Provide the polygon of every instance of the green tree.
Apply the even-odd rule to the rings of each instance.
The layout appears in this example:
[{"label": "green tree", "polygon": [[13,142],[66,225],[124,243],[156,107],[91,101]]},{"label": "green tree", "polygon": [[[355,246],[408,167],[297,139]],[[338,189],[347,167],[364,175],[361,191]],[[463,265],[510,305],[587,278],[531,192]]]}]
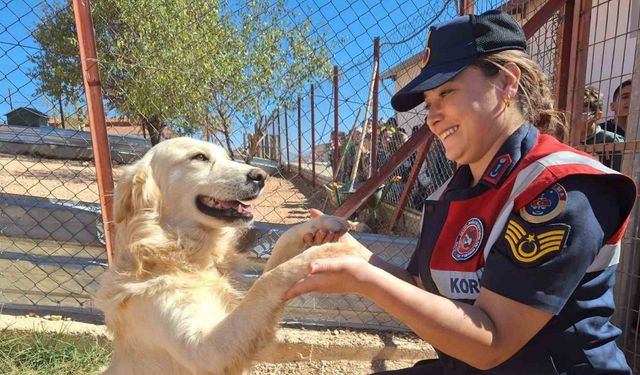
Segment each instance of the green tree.
[{"label": "green tree", "polygon": [[[207,127],[223,134],[228,151],[233,153],[231,135],[239,125],[252,124],[257,134],[263,125],[262,114],[291,99],[308,82],[328,77],[330,67],[326,39],[312,29],[310,21],[292,13],[283,0],[224,1],[220,0],[101,0],[92,3],[92,12],[103,91],[108,109],[140,120],[154,145],[160,141],[163,129],[169,127],[174,133],[192,134]],[[40,83],[39,92],[54,97],[62,97],[69,102],[77,100],[82,87],[82,81],[72,4],[68,2],[47,7],[33,34],[43,50],[32,59],[36,66],[30,74]]]}]

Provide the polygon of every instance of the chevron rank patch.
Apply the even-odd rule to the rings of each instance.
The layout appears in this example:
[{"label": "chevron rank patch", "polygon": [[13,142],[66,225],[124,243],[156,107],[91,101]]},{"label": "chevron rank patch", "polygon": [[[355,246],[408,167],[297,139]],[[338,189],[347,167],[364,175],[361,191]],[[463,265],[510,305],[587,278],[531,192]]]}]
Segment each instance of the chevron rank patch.
[{"label": "chevron rank patch", "polygon": [[565,189],[562,185],[556,183],[530,202],[520,210],[520,216],[529,223],[544,223],[558,216],[564,209],[567,203],[567,193]]},{"label": "chevron rank patch", "polygon": [[507,249],[510,257],[516,263],[523,266],[536,266],[559,254],[564,247],[570,230],[570,226],[563,224],[552,224],[535,227],[524,221],[512,215],[504,231],[503,237],[507,245]]}]

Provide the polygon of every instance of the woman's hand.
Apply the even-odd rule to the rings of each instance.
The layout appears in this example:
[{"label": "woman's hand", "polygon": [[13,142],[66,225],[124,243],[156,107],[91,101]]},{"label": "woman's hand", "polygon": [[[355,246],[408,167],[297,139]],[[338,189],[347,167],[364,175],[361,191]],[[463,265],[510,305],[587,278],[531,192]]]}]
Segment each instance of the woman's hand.
[{"label": "woman's hand", "polygon": [[[338,233],[325,231],[326,230],[318,230],[314,232],[305,233],[303,236],[303,242],[308,246],[315,246],[320,245],[325,243],[338,242],[340,238],[346,236],[347,234],[342,235]],[[321,211],[312,208],[309,211],[311,218],[314,218],[325,215]]]},{"label": "woman's hand", "polygon": [[343,257],[313,260],[309,265],[309,271],[308,275],[296,283],[285,295],[285,300],[289,300],[303,294],[311,292],[349,294],[363,294],[372,271],[373,266],[362,258],[354,256],[345,256]]},{"label": "woman's hand", "polygon": [[[336,242],[355,244],[361,249],[363,258],[368,259],[371,255],[371,253],[347,232],[347,233],[340,235],[336,233],[319,230],[314,233],[307,233],[303,235],[303,240],[306,246],[317,246],[325,243]],[[311,208],[309,211],[311,218],[319,217],[325,215],[319,210]]]}]

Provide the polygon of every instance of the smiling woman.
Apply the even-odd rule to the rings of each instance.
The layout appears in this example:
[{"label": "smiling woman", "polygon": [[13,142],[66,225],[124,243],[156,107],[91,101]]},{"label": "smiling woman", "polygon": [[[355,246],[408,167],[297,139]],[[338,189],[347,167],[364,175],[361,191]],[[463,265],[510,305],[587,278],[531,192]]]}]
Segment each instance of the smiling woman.
[{"label": "smiling woman", "polygon": [[[313,261],[307,276],[286,294],[289,298],[308,292],[356,293],[367,297],[406,324],[438,350],[440,359],[420,362],[411,368],[387,372],[391,374],[474,374],[486,371],[492,374],[534,373],[539,374],[628,374],[632,373],[615,341],[621,331],[608,322],[614,311],[613,286],[621,241],[635,197],[635,186],[629,178],[609,169],[590,156],[561,143],[567,125],[554,109],[546,77],[537,64],[526,54],[527,42],[521,27],[510,16],[497,10],[482,14],[459,17],[430,29],[421,73],[391,98],[396,111],[409,111],[424,101],[429,111],[427,125],[443,143],[447,157],[460,166],[449,180],[425,201],[420,239],[406,270],[383,261],[361,246],[363,256]],[[341,241],[356,242],[349,235]]]}]

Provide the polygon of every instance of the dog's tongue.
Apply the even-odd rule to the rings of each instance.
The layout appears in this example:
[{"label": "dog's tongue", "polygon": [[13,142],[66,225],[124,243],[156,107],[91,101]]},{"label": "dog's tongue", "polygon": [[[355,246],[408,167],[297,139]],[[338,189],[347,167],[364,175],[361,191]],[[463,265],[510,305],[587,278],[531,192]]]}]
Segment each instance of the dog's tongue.
[{"label": "dog's tongue", "polygon": [[238,204],[237,209],[238,213],[250,215],[253,211],[253,207],[252,204],[246,204],[242,202],[238,202]]}]

